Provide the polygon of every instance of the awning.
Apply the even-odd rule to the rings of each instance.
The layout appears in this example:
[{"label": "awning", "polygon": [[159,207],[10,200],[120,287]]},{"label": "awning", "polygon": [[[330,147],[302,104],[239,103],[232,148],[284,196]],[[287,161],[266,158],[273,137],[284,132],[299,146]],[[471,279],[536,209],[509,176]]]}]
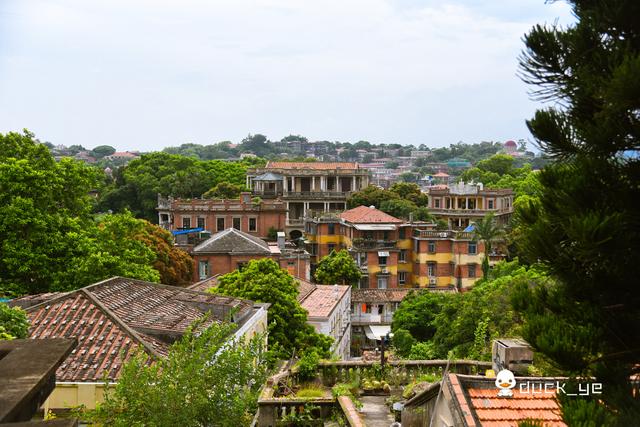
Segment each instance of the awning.
[{"label": "awning", "polygon": [[204,228],[200,227],[196,228],[180,230],[176,230],[172,231],[172,233],[175,237],[175,235],[180,235],[194,233],[200,232],[204,231]]},{"label": "awning", "polygon": [[475,224],[471,223],[473,224],[471,224],[462,231],[464,232],[473,232],[475,229]]},{"label": "awning", "polygon": [[366,335],[368,339],[373,340],[381,340],[385,336],[391,331],[391,327],[387,325],[367,325],[364,329]]},{"label": "awning", "polygon": [[396,226],[392,224],[354,224],[354,228],[358,230],[367,231],[391,231],[395,230]]},{"label": "awning", "polygon": [[388,251],[378,251],[378,256],[383,257],[389,257],[390,255]]}]

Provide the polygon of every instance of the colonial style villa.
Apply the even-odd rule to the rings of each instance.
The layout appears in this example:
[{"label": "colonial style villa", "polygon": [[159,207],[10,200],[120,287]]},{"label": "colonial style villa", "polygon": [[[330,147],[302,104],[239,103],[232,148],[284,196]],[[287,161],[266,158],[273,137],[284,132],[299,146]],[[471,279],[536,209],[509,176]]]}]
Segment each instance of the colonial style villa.
[{"label": "colonial style villa", "polygon": [[499,224],[506,224],[513,213],[514,192],[510,189],[485,189],[482,183],[468,183],[460,182],[449,186],[445,185],[438,185],[426,188],[429,196],[428,209],[437,218],[447,221],[449,228],[457,230],[466,228],[473,222],[483,218],[487,213],[492,212]]},{"label": "colonial style villa", "polygon": [[279,162],[269,161],[264,168],[256,168],[248,170],[246,187],[251,188],[253,194],[265,199],[272,198],[279,198],[286,203],[286,230],[291,238],[297,238],[302,236],[304,218],[313,211],[319,212],[340,211],[346,209],[346,199],[351,193],[359,191],[369,186],[369,172],[354,162]]}]

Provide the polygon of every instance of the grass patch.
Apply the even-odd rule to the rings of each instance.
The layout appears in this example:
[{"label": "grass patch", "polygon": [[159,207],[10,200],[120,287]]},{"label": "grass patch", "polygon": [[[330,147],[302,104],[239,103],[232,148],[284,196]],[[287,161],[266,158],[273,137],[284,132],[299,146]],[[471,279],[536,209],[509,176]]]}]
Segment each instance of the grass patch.
[{"label": "grass patch", "polygon": [[321,386],[314,384],[306,384],[299,389],[296,394],[296,397],[303,398],[321,398],[325,396],[325,390]]}]

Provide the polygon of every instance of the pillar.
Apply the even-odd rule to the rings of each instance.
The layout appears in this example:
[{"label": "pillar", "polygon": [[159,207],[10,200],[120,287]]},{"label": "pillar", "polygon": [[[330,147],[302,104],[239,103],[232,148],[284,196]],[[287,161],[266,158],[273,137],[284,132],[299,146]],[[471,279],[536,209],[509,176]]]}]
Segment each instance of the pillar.
[{"label": "pillar", "polygon": [[312,192],[316,190],[316,177],[314,176],[312,176],[311,190]]},{"label": "pillar", "polygon": [[351,191],[355,192],[356,190],[356,178],[354,175],[352,178],[352,187]]}]

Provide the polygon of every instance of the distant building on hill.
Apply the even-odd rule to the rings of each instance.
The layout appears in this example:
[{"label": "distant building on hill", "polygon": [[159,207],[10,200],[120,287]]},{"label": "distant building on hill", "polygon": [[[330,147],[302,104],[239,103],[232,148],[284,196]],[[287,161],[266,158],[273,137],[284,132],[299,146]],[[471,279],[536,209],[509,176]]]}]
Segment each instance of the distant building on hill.
[{"label": "distant building on hill", "polygon": [[140,154],[137,152],[124,151],[126,152],[115,152],[112,154],[104,157],[104,159],[114,161],[128,161],[133,160],[140,157]]}]

